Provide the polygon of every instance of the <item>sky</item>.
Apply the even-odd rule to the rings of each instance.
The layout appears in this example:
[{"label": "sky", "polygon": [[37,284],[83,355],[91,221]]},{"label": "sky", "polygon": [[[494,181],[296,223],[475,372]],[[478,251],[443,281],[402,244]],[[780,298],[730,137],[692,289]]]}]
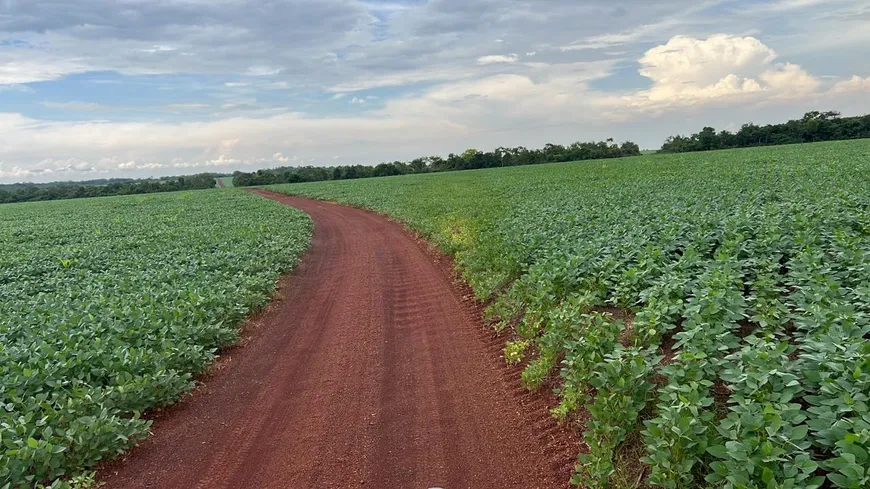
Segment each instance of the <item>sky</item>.
[{"label": "sky", "polygon": [[540,147],[549,142],[563,144],[609,138],[635,141],[643,148],[658,148],[668,135],[697,132],[703,126],[735,130],[744,122],[771,123],[799,117],[808,110],[838,110],[849,116],[870,112],[870,0],[41,0],[0,0],[0,183],[243,171],[279,166],[368,164],[504,146]]}]

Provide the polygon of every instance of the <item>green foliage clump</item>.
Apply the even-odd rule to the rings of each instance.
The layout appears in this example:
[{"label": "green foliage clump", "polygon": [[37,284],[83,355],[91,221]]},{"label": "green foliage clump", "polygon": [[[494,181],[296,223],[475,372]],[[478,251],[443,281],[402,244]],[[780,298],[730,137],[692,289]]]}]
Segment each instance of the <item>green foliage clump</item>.
[{"label": "green foliage clump", "polygon": [[237,339],[237,326],[251,310],[266,303],[279,274],[291,268],[308,245],[312,226],[308,217],[297,210],[242,192],[206,190],[192,192],[5,205],[0,208],[0,357],[0,488],[84,486],[85,476],[76,476],[81,470],[122,452],[147,435],[151,423],[141,418],[143,410],[172,403],[193,386],[193,376],[203,371],[221,347]]}]

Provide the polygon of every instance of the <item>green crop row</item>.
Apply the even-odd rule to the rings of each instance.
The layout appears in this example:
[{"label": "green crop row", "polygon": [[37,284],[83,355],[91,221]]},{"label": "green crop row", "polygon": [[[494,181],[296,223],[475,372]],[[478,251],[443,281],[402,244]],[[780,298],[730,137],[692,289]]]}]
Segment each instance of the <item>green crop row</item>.
[{"label": "green crop row", "polygon": [[242,192],[202,190],[193,192],[6,205],[0,206],[0,450],[0,488],[32,487],[45,483],[57,487],[86,468],[127,449],[147,435],[151,423],[141,418],[142,410],[171,403],[193,386],[193,376],[203,371],[220,347],[236,340],[240,323],[251,310],[265,304],[279,275],[293,266],[310,241],[310,218],[297,210]]},{"label": "green crop row", "polygon": [[522,379],[532,389],[554,380],[561,400],[552,413],[563,420],[584,409],[586,451],[579,456],[574,482],[587,487],[612,487],[626,480],[624,454],[642,452],[645,478],[631,480],[654,487],[797,488],[827,487],[870,488],[870,260],[870,140],[673,155],[653,155],[621,160],[592,161],[444,174],[277,186],[276,190],[369,208],[401,220],[456,257],[457,265],[480,298],[494,300],[487,313],[497,328],[512,328],[516,336],[504,349],[508,362],[528,361]]}]

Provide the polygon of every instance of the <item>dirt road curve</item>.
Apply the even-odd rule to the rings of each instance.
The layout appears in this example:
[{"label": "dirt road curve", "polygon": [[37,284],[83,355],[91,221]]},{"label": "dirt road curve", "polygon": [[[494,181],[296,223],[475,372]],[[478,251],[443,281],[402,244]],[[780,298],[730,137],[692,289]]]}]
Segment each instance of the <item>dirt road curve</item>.
[{"label": "dirt road curve", "polygon": [[260,192],[265,196],[309,212],[316,224],[312,248],[294,274],[282,282],[279,299],[246,327],[244,346],[230,351],[194,395],[161,417],[154,425],[154,435],[122,460],[100,470],[107,489],[330,488],[520,488],[524,489],[566,487],[577,444],[546,415],[546,399],[527,394],[497,355],[503,340],[495,339],[478,324],[473,305],[465,303],[444,266],[400,226],[372,213],[336,205]]}]

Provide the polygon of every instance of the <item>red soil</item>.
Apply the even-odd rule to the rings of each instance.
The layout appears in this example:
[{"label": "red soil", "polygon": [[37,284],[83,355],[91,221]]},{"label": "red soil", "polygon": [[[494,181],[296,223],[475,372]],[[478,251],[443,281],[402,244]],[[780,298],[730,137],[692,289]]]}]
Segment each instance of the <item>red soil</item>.
[{"label": "red soil", "polygon": [[156,420],[152,436],[124,458],[100,470],[106,488],[157,488],[164,489],[373,487],[378,488],[565,488],[580,442],[546,413],[551,396],[527,393],[519,383],[517,370],[506,367],[500,355],[503,342],[481,324],[478,306],[467,297],[468,289],[454,282],[444,257],[434,254],[399,225],[368,211],[259,191],[261,195],[298,208],[310,214],[316,224],[312,246],[294,273],[280,281],[278,299],[245,326],[242,346],[223,354],[214,371],[191,396]]}]

